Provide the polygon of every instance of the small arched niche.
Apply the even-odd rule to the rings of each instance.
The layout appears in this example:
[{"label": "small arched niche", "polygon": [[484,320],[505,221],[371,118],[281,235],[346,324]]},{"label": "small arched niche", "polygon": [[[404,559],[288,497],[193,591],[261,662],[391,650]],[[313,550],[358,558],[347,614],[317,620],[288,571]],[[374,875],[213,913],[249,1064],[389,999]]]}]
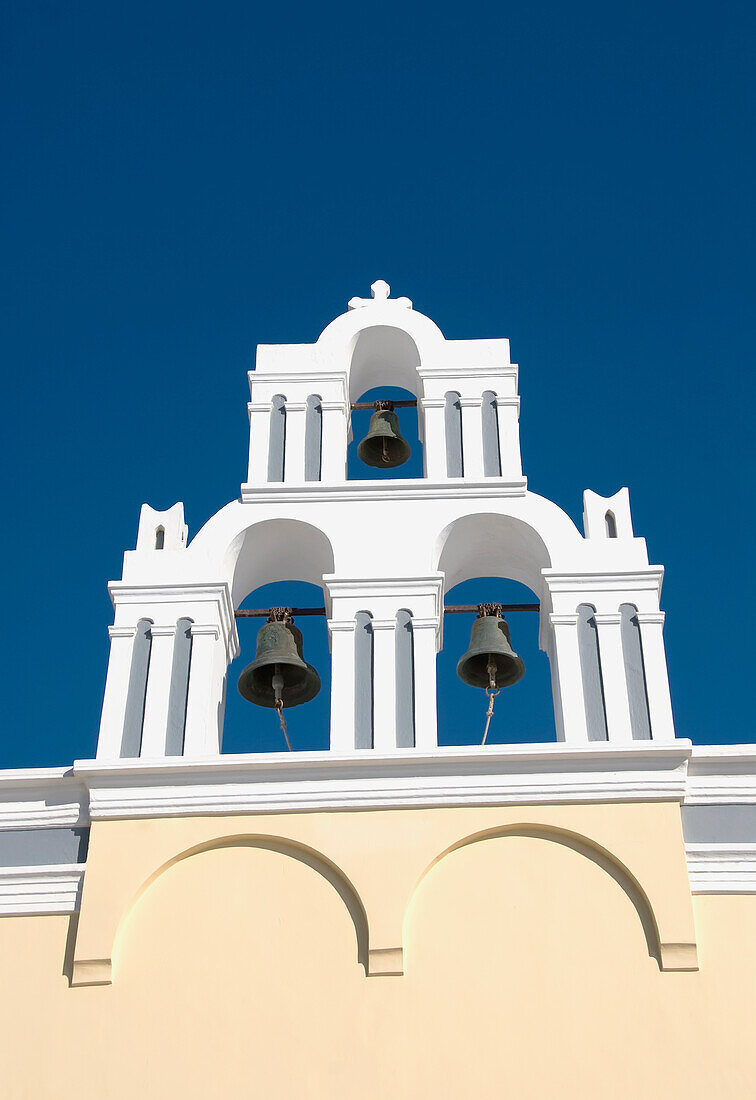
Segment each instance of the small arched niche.
[{"label": "small arched niche", "polygon": [[224,573],[231,581],[233,606],[237,607],[255,589],[285,577],[321,586],[323,575],[334,571],[334,554],[330,541],[323,531],[311,524],[298,520],[283,518],[267,520],[252,525],[237,534],[228,546],[224,556]]},{"label": "small arched niche", "polygon": [[421,393],[421,384],[418,372],[420,365],[420,356],[416,343],[409,334],[400,329],[387,326],[371,326],[360,331],[355,338],[349,366],[349,392],[352,403],[360,399],[358,395],[377,386],[396,387],[409,391],[412,396],[419,397]]},{"label": "small arched niche", "polygon": [[[266,617],[237,618],[237,625],[240,641],[240,654],[228,668],[222,753],[227,754],[262,752],[287,752],[286,742],[275,709],[254,705],[240,695],[237,684],[242,670],[255,659],[257,635],[266,622]],[[315,668],[321,682],[320,692],[307,703],[283,709],[292,751],[308,751],[328,749],[330,740],[331,678],[331,660],[326,619],[324,615],[295,616],[293,621],[302,634],[304,660]],[[296,580],[267,583],[252,591],[242,603],[245,608],[295,607],[314,608],[324,606],[324,592],[321,586]]]},{"label": "small arched niche", "polygon": [[[368,465],[359,458],[357,451],[359,444],[368,433],[375,408],[351,410],[351,435],[348,448],[347,475],[349,480],[385,480],[423,477],[423,449],[420,439],[418,407],[400,407],[394,409],[399,423],[400,433],[410,447],[410,457],[400,466],[383,468]],[[393,401],[404,401],[415,400],[414,394],[406,389],[401,389],[394,386],[380,386],[361,393],[354,403],[372,403],[380,400]]]},{"label": "small arched niche", "polygon": [[[539,649],[539,614],[535,612],[505,612],[504,617],[510,630],[512,648],[525,662],[525,675],[519,682],[502,690],[496,699],[486,745],[552,742],[556,740],[549,661],[547,655]],[[437,659],[437,705],[439,746],[482,744],[488,700],[483,690],[465,684],[457,675],[457,663],[470,647],[472,628],[477,616],[473,613],[445,613],[443,648]],[[482,576],[466,580],[446,591],[444,606],[498,602],[505,604],[538,602],[532,590],[520,583],[497,576]]]}]

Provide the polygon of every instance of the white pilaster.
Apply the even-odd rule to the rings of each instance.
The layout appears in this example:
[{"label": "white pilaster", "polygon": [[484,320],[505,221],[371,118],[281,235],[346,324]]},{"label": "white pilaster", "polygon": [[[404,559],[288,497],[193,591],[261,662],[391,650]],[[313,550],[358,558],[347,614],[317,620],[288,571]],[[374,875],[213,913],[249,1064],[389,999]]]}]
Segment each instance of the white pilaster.
[{"label": "white pilaster", "polygon": [[597,626],[599,651],[607,726],[608,741],[612,743],[632,743],[632,730],[628,692],[621,635],[621,615],[617,613],[595,613],[594,618]]},{"label": "white pilaster", "polygon": [[519,397],[499,398],[496,401],[498,424],[501,467],[501,476],[508,480],[516,480],[522,478],[522,468],[519,429],[519,411],[520,401]]},{"label": "white pilaster", "polygon": [[166,626],[154,625],[150,628],[151,640],[150,658],[146,692],[140,756],[150,759],[165,757],[168,709],[169,703],[175,630],[175,625]]},{"label": "white pilaster", "polygon": [[204,757],[218,754],[218,723],[215,711],[213,685],[215,662],[215,650],[220,634],[218,626],[211,624],[193,624],[191,628],[192,643],[184,743],[184,756],[190,758]]},{"label": "white pilaster", "polygon": [[257,485],[267,483],[270,430],[271,402],[260,402],[258,403],[248,403],[248,410],[250,426],[249,463],[248,470],[248,482]]},{"label": "white pilaster", "polygon": [[445,400],[441,398],[421,398],[418,405],[422,406],[424,426],[423,448],[424,458],[424,471],[425,477],[434,481],[446,479],[447,473],[445,419]]},{"label": "white pilaster", "polygon": [[552,685],[558,741],[570,744],[588,744],[588,735],[577,627],[578,614],[551,614],[549,619],[553,632],[553,642],[551,659],[552,673]]},{"label": "white pilaster", "polygon": [[482,437],[482,397],[460,397],[460,402],[462,413],[462,441],[464,477],[478,480],[483,478],[484,474],[483,442]]},{"label": "white pilaster", "polygon": [[284,477],[285,483],[293,483],[300,484],[304,482],[305,451],[306,403],[300,402],[286,401],[286,423]]},{"label": "white pilaster", "polygon": [[110,626],[108,630],[110,641],[110,654],[96,755],[98,760],[114,760],[120,757],[132,656],[133,642],[136,631],[136,626]]},{"label": "white pilaster", "polygon": [[436,660],[439,618],[413,618],[414,674],[415,730],[415,747],[421,751],[431,751],[437,747]]},{"label": "white pilaster", "polygon": [[328,620],[328,626],[330,631],[332,664],[331,669],[331,718],[330,749],[339,752],[351,752],[355,747],[355,620],[343,621]]},{"label": "white pilaster", "polygon": [[329,484],[345,482],[346,477],[348,419],[345,401],[321,401],[322,417],[321,466],[321,481]]},{"label": "white pilaster", "polygon": [[390,752],[396,748],[396,672],[395,631],[396,623],[395,619],[374,619],[372,623],[374,645],[374,749],[379,752]]},{"label": "white pilaster", "polygon": [[675,739],[675,733],[670,694],[663,631],[665,616],[664,612],[637,612],[636,616],[639,624],[652,740],[668,741]]}]

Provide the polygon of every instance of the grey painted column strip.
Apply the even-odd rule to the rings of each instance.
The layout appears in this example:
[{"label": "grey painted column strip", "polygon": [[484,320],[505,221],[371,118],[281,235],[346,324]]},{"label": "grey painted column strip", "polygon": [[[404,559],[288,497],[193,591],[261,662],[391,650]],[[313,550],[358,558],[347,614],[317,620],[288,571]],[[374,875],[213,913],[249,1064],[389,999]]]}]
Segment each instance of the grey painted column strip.
[{"label": "grey painted column strip", "polygon": [[498,418],[496,400],[496,394],[492,391],[487,391],[483,394],[481,408],[484,476],[501,476],[501,459]]},{"label": "grey painted column strip", "polygon": [[368,612],[358,612],[355,618],[355,633],[354,637],[355,653],[355,748],[373,748],[373,639],[372,618]]},{"label": "grey painted column strip", "polygon": [[131,665],[120,754],[121,758],[136,758],[140,754],[148,672],[151,648],[151,637],[150,630],[152,623],[148,620],[139,620],[133,641]]},{"label": "grey painted column strip", "polygon": [[608,737],[604,703],[597,629],[594,616],[594,608],[589,605],[581,605],[578,609],[578,641],[588,737],[589,741],[606,741]]},{"label": "grey painted column strip", "polygon": [[412,615],[408,610],[400,610],[396,617],[395,643],[396,707],[396,744],[398,748],[410,748],[415,746],[414,702],[414,645]]},{"label": "grey painted column strip", "polygon": [[307,399],[305,415],[305,481],[312,482],[319,482],[321,478],[322,446],[322,410],[321,399],[319,395],[310,395]]},{"label": "grey painted column strip", "polygon": [[165,752],[167,756],[179,756],[183,754],[186,712],[192,643],[191,632],[192,619],[182,618],[177,622],[174,646],[168,710]]},{"label": "grey painted column strip", "polygon": [[284,482],[284,466],[286,423],[285,396],[275,395],[272,400],[272,405],[270,417],[270,427],[268,461],[268,482]]},{"label": "grey painted column strip", "polygon": [[458,393],[451,391],[445,395],[445,432],[447,477],[463,477],[462,427],[462,411]]},{"label": "grey painted column strip", "polygon": [[621,624],[621,637],[629,702],[632,733],[634,740],[651,740],[651,733],[642,650],[642,643],[637,616],[637,610],[632,604],[624,604],[620,606]]}]

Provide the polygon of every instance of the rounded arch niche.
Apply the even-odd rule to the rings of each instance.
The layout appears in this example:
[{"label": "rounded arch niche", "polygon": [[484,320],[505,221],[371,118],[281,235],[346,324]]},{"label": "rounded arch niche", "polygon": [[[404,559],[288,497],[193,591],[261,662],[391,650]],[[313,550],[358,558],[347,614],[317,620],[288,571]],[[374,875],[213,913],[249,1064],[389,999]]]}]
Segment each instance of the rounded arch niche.
[{"label": "rounded arch niche", "polygon": [[229,849],[256,849],[273,853],[302,864],[328,883],[342,901],[353,924],[356,942],[356,961],[367,970],[368,954],[368,924],[364,905],[354,885],[340,868],[320,852],[303,843],[274,835],[239,833],[213,838],[179,852],[156,868],[141,884],[120,916],[115,931],[112,948],[112,957],[115,970],[123,944],[123,937],[131,917],[141,900],[154,884],[178,865],[195,857]]},{"label": "rounded arch niche", "polygon": [[[543,842],[571,852],[597,867],[619,888],[618,902],[629,904],[630,912],[634,910],[645,944],[648,956],[662,969],[662,948],[657,917],[652,901],[630,869],[617,857],[590,837],[563,827],[538,823],[518,822],[474,833],[459,840],[438,854],[426,867],[417,881],[406,909],[403,924],[403,940],[406,947],[411,934],[410,928],[419,892],[428,878],[436,875],[439,869],[445,867],[449,856],[484,845],[490,848],[490,842],[496,842],[523,839]],[[572,895],[567,882],[558,903],[563,911],[570,903]],[[487,867],[486,874],[490,878],[495,876],[495,865]],[[537,881],[537,874],[531,874],[528,881],[530,889]],[[496,860],[492,851],[488,858]],[[534,870],[532,860],[528,863]]]},{"label": "rounded arch niche", "polygon": [[409,391],[419,398],[421,391],[418,370],[421,360],[417,345],[412,337],[403,329],[382,325],[362,329],[354,338],[349,369],[349,385],[350,401],[356,401],[364,393],[379,386],[395,386]]},{"label": "rounded arch niche", "polygon": [[529,523],[508,515],[482,513],[464,516],[454,521],[443,530],[436,542],[434,568],[445,574],[445,591],[449,590],[461,582],[482,576],[497,576],[517,581],[526,585],[541,599],[543,594],[541,570],[551,566],[551,560],[547,547],[539,533]]},{"label": "rounded arch niche", "polygon": [[237,608],[248,594],[257,588],[283,579],[301,581],[317,585],[322,588],[324,574],[334,572],[334,555],[330,540],[321,530],[303,521],[290,519],[272,519],[253,524],[234,538],[225,554],[225,573],[230,578],[233,604]]}]

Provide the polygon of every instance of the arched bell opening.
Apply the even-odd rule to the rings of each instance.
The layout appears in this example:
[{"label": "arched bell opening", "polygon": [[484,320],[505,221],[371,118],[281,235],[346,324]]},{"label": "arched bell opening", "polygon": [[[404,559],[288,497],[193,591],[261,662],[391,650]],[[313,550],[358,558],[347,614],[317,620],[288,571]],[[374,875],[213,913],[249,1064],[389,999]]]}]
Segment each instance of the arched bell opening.
[{"label": "arched bell opening", "polygon": [[[348,448],[347,473],[348,480],[385,480],[423,477],[423,449],[420,439],[418,408],[414,406],[400,407],[385,410],[367,409],[353,409],[351,413],[351,433]],[[354,399],[354,403],[394,402],[415,401],[414,393],[396,386],[381,386],[370,389]],[[364,462],[360,452],[360,445],[367,439],[371,439],[377,444],[371,448],[374,458]],[[400,465],[392,465],[395,457],[401,457],[403,439],[410,450],[408,456]],[[378,446],[384,439],[388,441],[386,446]],[[385,465],[381,463],[382,456],[386,460]]]},{"label": "arched bell opening", "polygon": [[[525,671],[520,680],[500,690],[494,701],[494,709],[486,740],[486,745],[554,742],[556,738],[549,659],[539,648],[539,614],[534,611],[505,612],[503,616],[509,628],[512,651],[524,661]],[[458,662],[470,649],[475,613],[445,613],[443,647],[437,658],[437,685],[438,742],[440,746],[480,745],[485,731],[488,699],[484,690],[464,683],[457,674]],[[444,605],[513,604],[531,604],[539,602],[532,590],[522,583],[494,576],[467,579],[445,592]]]},{"label": "arched bell opening", "polygon": [[[266,752],[287,752],[287,745],[276,710],[267,705],[259,706],[242,697],[237,686],[240,674],[257,656],[257,635],[266,622],[266,617],[239,617],[237,621],[241,653],[228,668],[224,731],[222,749],[223,754]],[[320,680],[320,689],[312,699],[299,705],[284,707],[283,715],[292,752],[329,749],[331,694],[331,662],[326,619],[324,615],[301,616],[294,615],[294,625],[301,632],[303,660],[315,669]],[[324,590],[316,584],[293,580],[268,583],[256,588],[242,601],[240,608],[315,608],[324,606]]]}]

